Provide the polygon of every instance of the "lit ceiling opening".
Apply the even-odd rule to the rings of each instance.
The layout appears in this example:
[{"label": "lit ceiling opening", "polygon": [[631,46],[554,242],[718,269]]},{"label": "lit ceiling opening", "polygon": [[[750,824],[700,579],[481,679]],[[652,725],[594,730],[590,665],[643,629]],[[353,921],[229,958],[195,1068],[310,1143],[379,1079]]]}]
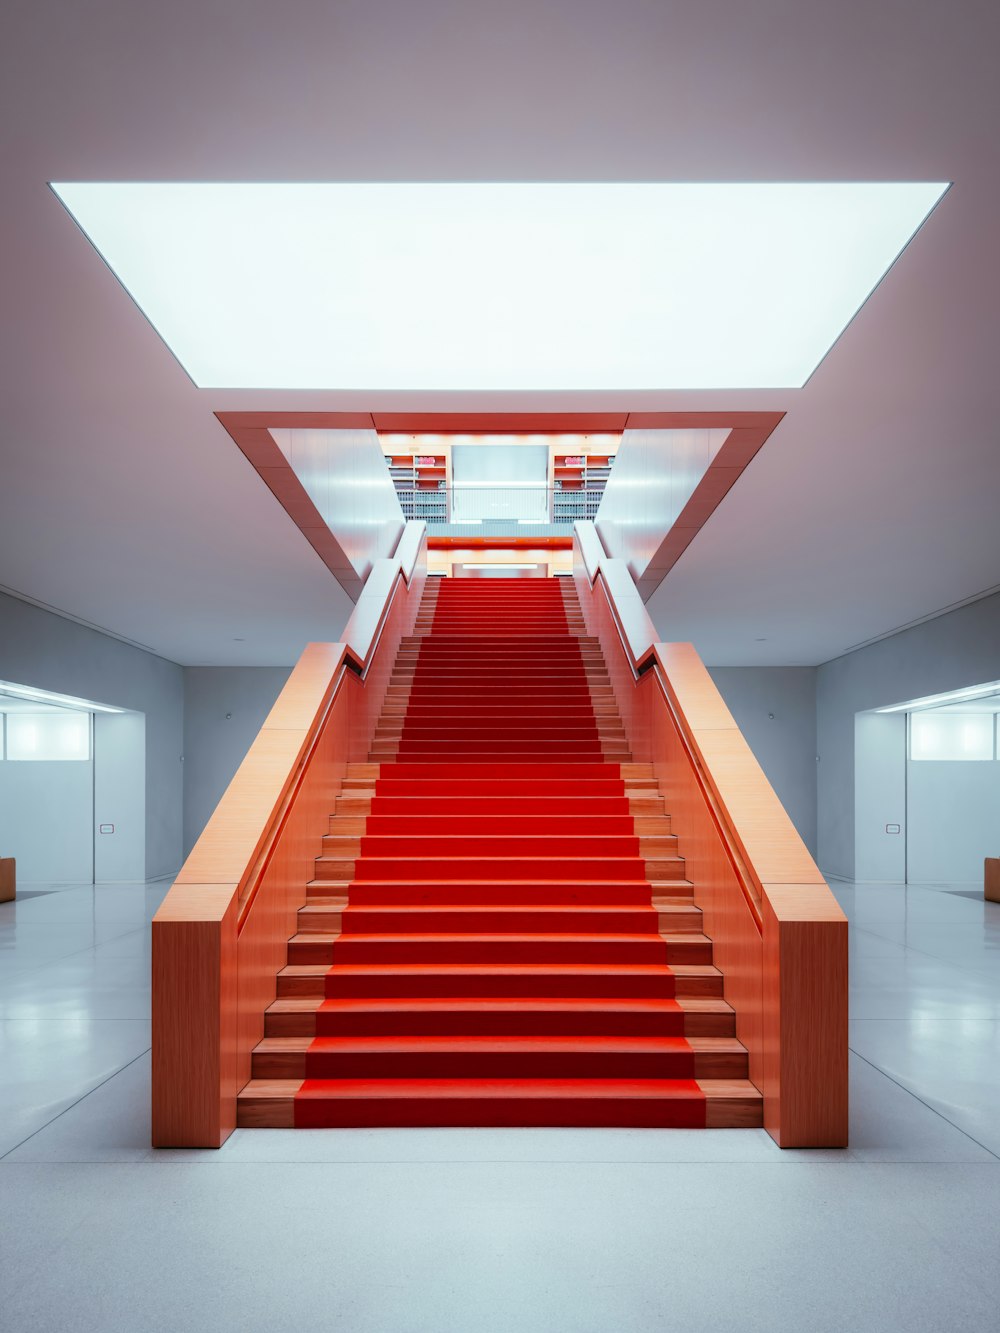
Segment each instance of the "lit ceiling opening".
[{"label": "lit ceiling opening", "polygon": [[649,390],[801,387],[907,245],[948,187],[940,183],[662,184],[295,184],[55,183],[53,189],[198,387],[336,390]]}]

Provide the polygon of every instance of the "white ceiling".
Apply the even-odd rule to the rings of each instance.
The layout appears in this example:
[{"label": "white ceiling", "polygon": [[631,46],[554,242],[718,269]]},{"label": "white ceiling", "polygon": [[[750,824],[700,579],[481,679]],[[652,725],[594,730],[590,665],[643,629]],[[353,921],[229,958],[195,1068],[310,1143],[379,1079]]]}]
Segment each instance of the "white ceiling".
[{"label": "white ceiling", "polygon": [[[130,0],[15,0],[6,7],[0,90],[4,294],[0,317],[0,584],[186,663],[290,663],[306,640],[336,634],[348,610],[344,594],[213,417],[216,409],[688,407],[786,409],[788,415],[650,603],[664,637],[694,639],[710,663],[812,663],[1000,584],[1000,452],[994,404],[1000,307],[997,48],[1000,8],[973,0],[845,0],[702,0],[698,5],[598,0],[327,0],[137,5]],[[45,187],[52,180],[361,180],[953,180],[956,186],[803,391],[712,394],[349,395],[196,390]]]}]

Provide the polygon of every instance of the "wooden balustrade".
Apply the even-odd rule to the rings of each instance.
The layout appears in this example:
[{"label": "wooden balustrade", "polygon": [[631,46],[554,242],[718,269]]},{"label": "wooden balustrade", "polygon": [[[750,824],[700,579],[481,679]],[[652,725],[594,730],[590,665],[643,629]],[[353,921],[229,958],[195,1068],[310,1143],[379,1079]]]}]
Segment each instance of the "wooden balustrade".
[{"label": "wooden balustrade", "polygon": [[236,1125],[236,1094],[250,1079],[251,1052],[263,1035],[264,1011],[275,995],[275,981],[302,906],[347,764],[367,758],[400,639],[412,629],[426,577],[426,538],[422,522],[408,522],[393,558],[376,561],[340,642],[308,644],[244,760],[154,918],[152,929],[152,1137],[154,1146],[219,1147]]},{"label": "wooden balustrade", "polygon": [[737,1035],[749,1051],[750,1078],[763,1094],[765,1127],[782,1147],[834,1147],[846,1145],[848,1113],[847,922],[830,890],[760,768],[692,644],[661,644],[624,561],[607,558],[592,523],[577,523],[574,544],[574,574],[589,632],[599,637],[635,761],[652,763],[672,814],[686,868],[725,982],[725,995],[736,1011]]}]

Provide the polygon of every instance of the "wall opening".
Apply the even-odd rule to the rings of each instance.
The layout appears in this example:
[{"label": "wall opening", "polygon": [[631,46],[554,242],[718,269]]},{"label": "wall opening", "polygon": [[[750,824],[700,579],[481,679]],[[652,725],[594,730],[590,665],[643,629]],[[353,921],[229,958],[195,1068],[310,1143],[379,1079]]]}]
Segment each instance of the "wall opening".
[{"label": "wall opening", "polygon": [[1000,683],[990,682],[855,715],[856,879],[920,884],[981,884],[985,857],[1000,855]]},{"label": "wall opening", "polygon": [[0,854],[15,857],[19,883],[94,883],[145,881],[145,715],[10,682],[0,682]]}]

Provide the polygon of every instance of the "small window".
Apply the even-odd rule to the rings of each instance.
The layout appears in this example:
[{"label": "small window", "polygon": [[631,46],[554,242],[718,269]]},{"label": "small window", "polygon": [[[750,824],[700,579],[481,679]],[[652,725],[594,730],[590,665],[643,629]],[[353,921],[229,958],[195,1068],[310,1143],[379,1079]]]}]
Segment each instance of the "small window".
[{"label": "small window", "polygon": [[994,718],[991,713],[967,714],[926,712],[912,714],[910,721],[910,758],[915,761],[971,761],[992,760],[994,756]]},{"label": "small window", "polygon": [[12,761],[86,761],[90,759],[90,716],[86,713],[55,713],[35,714],[18,712],[9,714],[6,720],[6,758]]}]

